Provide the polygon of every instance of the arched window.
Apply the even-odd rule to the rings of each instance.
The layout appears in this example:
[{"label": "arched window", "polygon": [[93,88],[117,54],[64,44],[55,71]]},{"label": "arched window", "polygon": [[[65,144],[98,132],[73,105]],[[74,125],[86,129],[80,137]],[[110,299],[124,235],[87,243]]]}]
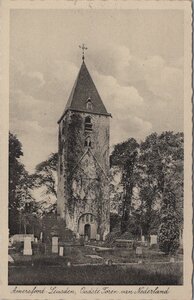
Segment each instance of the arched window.
[{"label": "arched window", "polygon": [[85,119],[85,131],[92,131],[92,128],[91,117],[87,116]]},{"label": "arched window", "polygon": [[86,103],[86,107],[88,110],[92,110],[93,108],[93,106],[90,98],[89,97]]}]

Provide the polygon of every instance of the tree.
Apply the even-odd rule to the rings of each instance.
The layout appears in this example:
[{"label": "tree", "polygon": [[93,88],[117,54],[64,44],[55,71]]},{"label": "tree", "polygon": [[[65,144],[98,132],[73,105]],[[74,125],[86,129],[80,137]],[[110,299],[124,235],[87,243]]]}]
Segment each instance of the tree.
[{"label": "tree", "polygon": [[159,135],[155,133],[147,137],[145,141],[141,144],[140,149],[141,154],[140,157],[139,162],[143,171],[139,181],[141,202],[143,203],[145,221],[144,228],[147,228],[148,232],[150,231],[149,224],[151,224],[151,216],[153,216],[152,210],[154,210],[154,204],[156,209],[156,204],[159,199],[161,204],[157,207],[160,212],[159,243],[160,249],[168,253],[175,251],[179,244],[178,240],[179,236],[179,231],[182,229],[183,223],[183,149],[183,133],[164,132]]},{"label": "tree", "polygon": [[33,187],[33,182],[32,178],[25,169],[24,165],[20,161],[21,156],[23,156],[22,145],[15,134],[9,133],[9,224],[10,234],[21,232],[22,213],[23,213],[26,201],[32,201],[33,199],[31,194],[31,190]]},{"label": "tree", "polygon": [[135,139],[131,138],[130,139],[122,143],[116,145],[111,155],[110,160],[111,167],[115,166],[119,167],[121,172],[122,176],[121,182],[123,187],[122,200],[121,198],[122,208],[121,227],[121,231],[122,233],[126,232],[129,228],[130,213],[131,209],[131,204],[133,192],[133,188],[135,187],[136,177],[136,167],[138,159],[138,151],[139,145]]},{"label": "tree", "polygon": [[174,198],[174,195],[168,195],[170,194],[167,195],[168,199],[164,199],[168,202],[168,206],[164,205],[162,208],[161,213],[161,225],[160,225],[158,237],[159,247],[165,254],[174,254],[177,250],[179,246],[179,236],[180,232],[176,210],[172,207],[175,205],[171,204],[175,201],[171,198]]},{"label": "tree", "polygon": [[46,160],[42,162],[36,166],[36,171],[34,175],[33,174],[34,178],[36,187],[42,187],[46,188],[44,190],[45,194],[51,194],[57,197],[57,174],[56,176],[57,169],[58,157],[58,153],[52,153],[47,160]]}]

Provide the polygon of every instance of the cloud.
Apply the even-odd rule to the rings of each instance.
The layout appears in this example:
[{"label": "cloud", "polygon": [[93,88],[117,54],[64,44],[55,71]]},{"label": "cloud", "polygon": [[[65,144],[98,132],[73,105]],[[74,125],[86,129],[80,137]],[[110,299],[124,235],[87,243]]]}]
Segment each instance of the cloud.
[{"label": "cloud", "polygon": [[[183,122],[183,71],[181,58],[172,64],[168,64],[163,57],[159,55],[143,58],[138,57],[131,53],[130,49],[124,45],[106,44],[90,55],[90,62],[87,66],[104,103],[108,111],[112,114],[111,125],[111,145],[118,143],[130,137],[134,137],[138,140],[143,139],[153,131],[175,130],[177,131],[182,130]],[[19,61],[12,62],[11,69],[10,85],[11,89],[10,94],[10,112],[11,130],[17,133],[23,144],[25,156],[24,161],[30,170],[38,163],[43,160],[52,152],[57,151],[57,122],[63,111],[74,83],[80,67],[71,61],[57,59],[43,69],[35,70],[29,68]]]},{"label": "cloud", "polygon": [[11,88],[14,89],[20,89],[27,93],[28,94],[34,95],[34,93],[44,86],[45,82],[45,79],[43,73],[37,70],[30,70],[20,61],[16,61],[12,59],[10,65],[10,80]]},{"label": "cloud", "polygon": [[155,96],[159,96],[165,100],[163,101],[173,101],[174,98],[180,97],[180,95],[183,95],[183,71],[178,68],[174,67],[168,66],[162,58],[158,56],[154,56],[144,61],[142,65],[143,72],[145,75],[145,80],[149,89]]},{"label": "cloud", "polygon": [[111,139],[111,145],[114,145],[130,138],[130,137],[134,137],[135,139],[140,140],[144,139],[146,135],[150,134],[152,130],[152,124],[148,121],[146,121],[136,116],[127,114],[129,115],[125,118],[116,118],[111,120],[111,126],[110,130],[111,134],[110,133]]},{"label": "cloud", "polygon": [[143,119],[138,116],[138,110],[142,110],[145,104],[143,98],[139,95],[138,91],[135,87],[131,86],[124,86],[120,85],[118,81],[113,76],[107,75],[109,76],[103,75],[96,71],[93,75],[96,84],[107,109],[111,113],[113,118],[111,122],[111,144],[115,144],[131,137],[135,138],[140,139],[144,138],[147,134],[149,134],[152,128],[152,124],[148,121]]},{"label": "cloud", "polygon": [[47,158],[51,152],[57,151],[57,128],[49,126],[42,127],[37,121],[30,121],[26,120],[12,119],[10,126],[10,130],[17,135],[22,144],[24,155],[21,159],[28,171],[33,172],[36,165]]}]

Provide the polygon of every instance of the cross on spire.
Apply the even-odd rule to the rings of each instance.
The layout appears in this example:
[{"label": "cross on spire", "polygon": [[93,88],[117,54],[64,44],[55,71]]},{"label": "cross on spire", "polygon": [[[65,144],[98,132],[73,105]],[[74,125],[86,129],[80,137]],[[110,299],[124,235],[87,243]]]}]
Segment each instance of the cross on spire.
[{"label": "cross on spire", "polygon": [[84,57],[85,51],[85,50],[89,49],[85,46],[84,42],[81,47],[81,45],[79,45],[80,50],[81,48],[82,50],[82,59],[84,62],[85,55]]}]

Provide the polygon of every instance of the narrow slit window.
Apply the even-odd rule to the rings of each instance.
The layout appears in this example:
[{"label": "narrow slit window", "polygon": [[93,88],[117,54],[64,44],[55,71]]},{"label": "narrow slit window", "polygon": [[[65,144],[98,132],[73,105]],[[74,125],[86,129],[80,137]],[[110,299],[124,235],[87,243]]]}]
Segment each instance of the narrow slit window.
[{"label": "narrow slit window", "polygon": [[86,215],[86,222],[89,222],[89,215]]},{"label": "narrow slit window", "polygon": [[85,140],[85,147],[91,147],[91,141],[90,137],[87,137]]}]

